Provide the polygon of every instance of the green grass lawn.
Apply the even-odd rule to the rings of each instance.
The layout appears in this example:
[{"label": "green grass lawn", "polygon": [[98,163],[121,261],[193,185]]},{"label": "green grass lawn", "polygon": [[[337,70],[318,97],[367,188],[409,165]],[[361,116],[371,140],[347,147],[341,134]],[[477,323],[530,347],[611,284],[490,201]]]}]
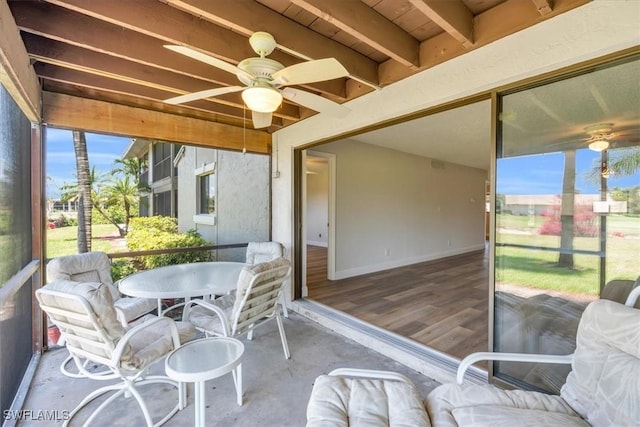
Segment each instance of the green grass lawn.
[{"label": "green grass lawn", "polygon": [[[600,259],[599,255],[578,254],[574,255],[574,269],[557,267],[558,252],[533,249],[506,247],[496,247],[496,283],[503,283],[565,292],[598,295],[600,287],[599,279]],[[607,222],[606,256],[606,281],[617,279],[636,279],[640,274],[640,218],[617,215],[610,215]],[[544,219],[540,217],[530,218],[526,216],[502,215],[498,217],[499,231],[496,238],[499,243],[554,248],[560,247],[560,238],[556,236],[541,235],[536,233]],[[575,250],[599,251],[600,242],[598,237],[576,237],[573,242]],[[611,235],[618,231],[621,235]],[[532,234],[521,234],[525,232]]]},{"label": "green grass lawn", "polygon": [[[77,226],[70,226],[53,229],[48,229],[46,234],[47,244],[47,251],[46,258],[52,258],[67,255],[77,254]],[[108,253],[117,252],[117,250],[112,248],[113,238],[118,236],[118,231],[116,227],[110,224],[98,224],[92,226],[92,251],[103,251]]]}]

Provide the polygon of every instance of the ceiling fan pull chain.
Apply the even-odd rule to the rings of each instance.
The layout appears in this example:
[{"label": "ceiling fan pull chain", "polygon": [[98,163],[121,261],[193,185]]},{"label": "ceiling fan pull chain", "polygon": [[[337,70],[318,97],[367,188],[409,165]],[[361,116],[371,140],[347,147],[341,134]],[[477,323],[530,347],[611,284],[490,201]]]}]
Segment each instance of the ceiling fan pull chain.
[{"label": "ceiling fan pull chain", "polygon": [[246,107],[244,103],[243,104],[243,148],[242,153],[245,154],[246,154]]}]

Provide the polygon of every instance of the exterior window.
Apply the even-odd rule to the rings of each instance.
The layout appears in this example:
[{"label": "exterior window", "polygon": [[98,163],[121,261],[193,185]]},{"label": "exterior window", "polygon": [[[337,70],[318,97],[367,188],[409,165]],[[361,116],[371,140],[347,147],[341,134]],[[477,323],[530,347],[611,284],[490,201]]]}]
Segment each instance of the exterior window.
[{"label": "exterior window", "polygon": [[153,195],[154,199],[153,209],[154,215],[167,216],[171,216],[171,203],[172,191],[164,191],[166,192],[156,193]]},{"label": "exterior window", "polygon": [[198,178],[199,180],[200,197],[199,198],[199,207],[198,214],[208,214],[212,215],[215,214],[215,191],[216,183],[215,174],[209,174],[207,175],[203,175]]},{"label": "exterior window", "polygon": [[171,144],[163,143],[156,143],[153,147],[153,181],[156,182],[160,180],[171,176],[171,171],[173,167],[171,155]]}]

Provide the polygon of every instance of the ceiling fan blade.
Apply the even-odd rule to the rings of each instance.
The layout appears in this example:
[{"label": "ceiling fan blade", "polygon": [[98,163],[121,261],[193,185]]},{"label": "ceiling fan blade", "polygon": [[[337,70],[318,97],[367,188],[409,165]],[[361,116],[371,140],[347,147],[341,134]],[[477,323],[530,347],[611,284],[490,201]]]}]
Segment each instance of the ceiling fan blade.
[{"label": "ceiling fan blade", "polygon": [[255,129],[264,128],[270,126],[272,122],[272,113],[264,113],[252,111],[252,118],[253,124]]},{"label": "ceiling fan blade", "polygon": [[236,75],[242,75],[249,79],[253,79],[252,75],[245,71],[240,69],[232,64],[188,47],[177,45],[164,45],[165,48],[202,62],[206,63],[215,67]]},{"label": "ceiling fan blade", "polygon": [[293,88],[285,88],[281,90],[283,97],[296,103],[319,112],[329,114],[335,117],[342,117],[349,113],[350,109],[342,105],[312,93]]},{"label": "ceiling fan blade", "polygon": [[296,85],[328,80],[348,76],[349,74],[342,64],[334,58],[325,58],[327,59],[313,60],[292,65],[276,72],[271,75],[276,85]]},{"label": "ceiling fan blade", "polygon": [[172,104],[179,104],[201,99],[206,98],[212,97],[228,93],[240,91],[246,88],[245,87],[239,86],[230,86],[228,87],[223,87],[196,92],[178,96],[168,99],[164,100],[165,103]]}]

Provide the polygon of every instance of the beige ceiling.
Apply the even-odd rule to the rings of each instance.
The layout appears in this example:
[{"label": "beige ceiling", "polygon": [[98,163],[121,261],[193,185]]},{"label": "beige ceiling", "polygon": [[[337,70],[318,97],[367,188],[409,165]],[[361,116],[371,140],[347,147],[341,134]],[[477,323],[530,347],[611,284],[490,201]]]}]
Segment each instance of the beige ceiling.
[{"label": "beige ceiling", "polygon": [[[379,87],[383,87],[584,4],[590,0],[396,0],[111,0],[107,1],[81,0],[8,1],[9,8],[45,93],[56,93],[239,126],[252,124],[245,116],[239,92],[177,106],[166,105],[163,100],[176,95],[218,87],[239,85],[235,75],[164,49],[164,43],[184,45],[234,64],[245,58],[255,56],[248,43],[249,36],[256,31],[267,31],[275,36],[279,47],[269,56],[287,66],[306,60],[336,57],[349,72],[349,77],[308,85],[302,88],[340,103],[359,97]],[[316,113],[286,101],[276,113],[273,125],[266,132],[272,132]]]}]

